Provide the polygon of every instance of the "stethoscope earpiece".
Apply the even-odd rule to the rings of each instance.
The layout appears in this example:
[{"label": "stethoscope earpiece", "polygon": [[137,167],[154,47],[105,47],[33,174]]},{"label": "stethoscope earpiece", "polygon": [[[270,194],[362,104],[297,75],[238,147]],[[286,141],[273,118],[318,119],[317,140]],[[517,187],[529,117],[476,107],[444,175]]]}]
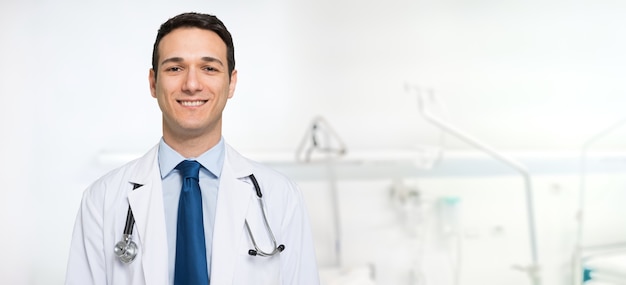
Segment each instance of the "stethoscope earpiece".
[{"label": "stethoscope earpiece", "polygon": [[285,246],[281,244],[276,248],[275,252],[271,254],[266,253],[262,254],[258,254],[260,253],[256,250],[250,249],[248,252],[249,255],[251,256],[255,256],[259,255],[264,256],[270,256],[275,254],[275,253],[279,253],[283,251],[285,248]]}]

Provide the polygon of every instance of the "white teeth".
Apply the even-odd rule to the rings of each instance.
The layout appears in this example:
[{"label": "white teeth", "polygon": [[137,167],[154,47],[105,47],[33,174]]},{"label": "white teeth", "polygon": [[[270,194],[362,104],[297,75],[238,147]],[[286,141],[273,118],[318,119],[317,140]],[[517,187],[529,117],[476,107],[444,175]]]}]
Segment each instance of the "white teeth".
[{"label": "white teeth", "polygon": [[181,104],[184,106],[192,107],[199,106],[205,103],[205,101],[181,101]]}]

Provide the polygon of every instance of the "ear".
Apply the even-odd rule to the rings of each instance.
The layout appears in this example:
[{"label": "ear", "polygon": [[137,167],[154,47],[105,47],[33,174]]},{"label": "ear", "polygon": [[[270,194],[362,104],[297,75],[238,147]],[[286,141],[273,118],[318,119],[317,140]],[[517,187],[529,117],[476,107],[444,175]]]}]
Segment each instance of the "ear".
[{"label": "ear", "polygon": [[149,71],[149,79],[150,91],[153,98],[156,98],[156,86],[155,71],[151,68]]},{"label": "ear", "polygon": [[230,77],[229,90],[228,99],[232,98],[234,94],[237,82],[237,69],[233,70]]}]

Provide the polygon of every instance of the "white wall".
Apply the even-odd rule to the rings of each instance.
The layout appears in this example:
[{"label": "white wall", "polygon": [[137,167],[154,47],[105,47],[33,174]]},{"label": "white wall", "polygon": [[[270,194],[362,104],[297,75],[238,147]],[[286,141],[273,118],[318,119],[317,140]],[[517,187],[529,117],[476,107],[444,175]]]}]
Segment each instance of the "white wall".
[{"label": "white wall", "polygon": [[[626,99],[622,79],[626,71],[625,5],[620,1],[426,1],[252,1],[134,1],[90,1],[10,0],[0,3],[0,61],[5,66],[0,73],[0,109],[1,155],[0,226],[3,230],[0,280],[11,280],[13,284],[48,284],[62,281],[72,224],[83,188],[111,166],[98,164],[98,155],[104,152],[140,153],[155,143],[160,136],[159,109],[149,94],[147,78],[152,43],[159,23],[180,12],[193,10],[218,14],[234,34],[239,75],[238,89],[225,114],[225,137],[243,152],[294,151],[311,117],[323,114],[345,139],[350,150],[382,150],[406,148],[419,144],[434,144],[439,133],[417,116],[415,97],[403,90],[406,82],[434,88],[447,105],[451,121],[502,150],[576,150],[593,133],[621,118]],[[618,134],[600,148],[619,150],[625,138]],[[468,148],[461,141],[449,140],[451,148]]]}]

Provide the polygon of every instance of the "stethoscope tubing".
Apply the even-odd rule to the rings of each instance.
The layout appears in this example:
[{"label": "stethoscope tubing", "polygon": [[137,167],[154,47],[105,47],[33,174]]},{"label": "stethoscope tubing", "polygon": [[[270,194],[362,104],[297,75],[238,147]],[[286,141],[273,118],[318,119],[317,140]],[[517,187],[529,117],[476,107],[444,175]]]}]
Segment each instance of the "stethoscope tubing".
[{"label": "stethoscope tubing", "polygon": [[134,226],[135,222],[134,216],[130,206],[129,207],[127,213],[127,217],[125,225],[124,232],[123,230],[124,235],[132,235],[132,230]]}]

